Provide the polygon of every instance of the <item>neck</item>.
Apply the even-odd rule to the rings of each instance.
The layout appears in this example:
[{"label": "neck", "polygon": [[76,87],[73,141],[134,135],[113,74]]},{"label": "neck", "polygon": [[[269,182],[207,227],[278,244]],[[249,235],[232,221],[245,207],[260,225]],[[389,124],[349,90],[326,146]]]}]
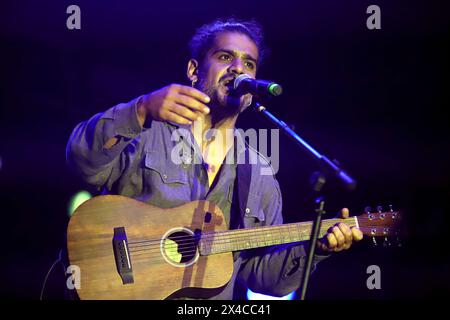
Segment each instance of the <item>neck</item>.
[{"label": "neck", "polygon": [[[202,235],[199,244],[200,254],[205,255],[249,249],[305,241],[309,240],[312,228],[312,222],[307,222],[293,223],[274,226],[267,226],[248,229],[240,229],[215,232],[207,232]],[[351,227],[354,226],[359,227],[356,216],[344,219],[329,219],[323,220],[320,230],[320,237],[323,237],[329,229],[337,223],[342,222],[347,224]]]},{"label": "neck", "polygon": [[[199,119],[193,123],[191,129],[196,140],[199,145],[204,149],[204,147],[209,141],[209,136],[212,132],[215,136],[214,142],[215,141],[219,143],[222,141],[225,152],[232,146],[234,139],[234,130],[238,115],[238,114],[233,115],[228,117],[221,117],[216,114],[208,114],[206,115],[201,115]],[[221,141],[218,136],[218,135],[220,135]]]},{"label": "neck", "polygon": [[198,121],[202,128],[202,131],[206,131],[209,129],[214,129],[222,131],[224,131],[227,129],[234,129],[237,119],[238,115],[237,115],[230,117],[222,118],[214,117],[214,115],[207,114],[209,115],[206,115],[200,116],[200,118]]}]

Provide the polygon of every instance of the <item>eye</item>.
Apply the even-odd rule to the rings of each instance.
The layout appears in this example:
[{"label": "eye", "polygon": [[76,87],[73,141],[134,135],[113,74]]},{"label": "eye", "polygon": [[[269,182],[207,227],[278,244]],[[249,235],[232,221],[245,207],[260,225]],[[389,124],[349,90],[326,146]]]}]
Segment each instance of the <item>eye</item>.
[{"label": "eye", "polygon": [[245,64],[245,65],[248,69],[253,70],[255,69],[255,63],[251,61],[247,61]]},{"label": "eye", "polygon": [[220,59],[218,60],[227,61],[231,61],[231,56],[228,54],[221,54],[218,58]]}]

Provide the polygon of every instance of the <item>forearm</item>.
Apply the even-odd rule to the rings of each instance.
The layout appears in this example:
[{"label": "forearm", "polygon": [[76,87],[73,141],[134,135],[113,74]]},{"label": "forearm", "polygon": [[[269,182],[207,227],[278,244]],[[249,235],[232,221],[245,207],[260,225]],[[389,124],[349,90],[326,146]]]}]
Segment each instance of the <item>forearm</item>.
[{"label": "forearm", "polygon": [[[307,257],[304,244],[292,244],[288,245],[274,247],[264,250],[250,251],[246,254],[239,273],[240,280],[245,281],[248,287],[253,291],[276,296],[284,296],[296,290],[300,287]],[[312,270],[314,270],[317,264],[328,256],[315,255],[313,263]]]}]

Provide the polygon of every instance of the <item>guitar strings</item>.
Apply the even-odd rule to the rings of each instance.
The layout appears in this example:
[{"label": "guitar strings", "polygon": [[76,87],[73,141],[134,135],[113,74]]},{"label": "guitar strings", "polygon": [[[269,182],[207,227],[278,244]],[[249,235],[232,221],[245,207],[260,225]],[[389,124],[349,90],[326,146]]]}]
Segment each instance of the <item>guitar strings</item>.
[{"label": "guitar strings", "polygon": [[[217,236],[221,236],[224,234],[228,234],[232,235],[234,232],[237,233],[252,233],[271,228],[275,227],[274,226],[270,226],[265,228],[264,227],[260,228],[242,229],[230,230],[207,232],[202,233],[201,237],[203,238],[205,237],[217,235]],[[135,244],[149,242],[158,242],[162,239],[156,238],[152,238],[154,239],[142,240],[134,241],[130,241],[129,244]],[[194,234],[195,235],[188,234],[190,235],[185,235],[172,237],[169,239],[176,239],[191,238],[197,236]],[[288,224],[284,225],[280,225],[276,227],[284,228],[287,228],[293,226],[291,225]]]},{"label": "guitar strings", "polygon": [[[136,251],[130,252],[130,254],[133,253],[132,258],[133,258],[133,262],[144,262],[142,261],[153,263],[157,260],[162,261],[160,251],[159,253],[159,249],[158,252],[150,252],[148,251],[136,254]],[[196,253],[198,248],[197,245],[192,245],[191,247],[183,248],[189,250],[183,250],[179,252],[176,253],[181,254],[194,254]],[[370,227],[362,227],[361,230],[370,230]],[[271,244],[267,245],[267,244],[264,246],[277,245],[277,243],[273,244]],[[215,253],[224,253],[219,251]],[[225,251],[226,252],[229,250]]]},{"label": "guitar strings", "polygon": [[[216,244],[214,245],[230,244],[234,241],[240,241],[243,239],[249,239],[253,241],[266,241],[270,235],[273,241],[274,237],[282,241],[288,237],[292,237],[290,230],[288,235],[282,235],[275,233],[252,233],[250,234],[246,232],[225,235],[213,236],[203,236],[198,239],[191,237],[173,243],[173,244],[170,243],[164,246],[170,248],[181,246],[186,246],[186,242],[189,243],[198,243],[203,241],[204,245],[209,245]],[[158,244],[154,244],[138,245],[129,247],[135,250],[132,251],[142,251],[149,250],[156,247],[159,247],[161,240],[158,240]],[[310,230],[295,230],[295,233],[303,237],[305,233],[310,234]],[[171,237],[167,239],[172,240]]]},{"label": "guitar strings", "polygon": [[[156,260],[155,258],[160,258],[161,254],[160,253],[160,247],[144,250],[136,250],[130,251],[133,261],[142,261],[145,259],[138,259],[141,258],[147,258],[144,260],[149,261]],[[182,250],[177,251],[176,254],[180,254],[185,255],[197,253],[198,247],[193,240],[190,245],[184,246]],[[267,246],[281,244],[283,243],[272,243],[270,244],[264,243],[264,246]],[[252,241],[264,242],[265,240],[252,239]],[[219,250],[217,253],[227,252],[230,250],[222,251]],[[151,251],[152,249],[156,249],[156,251]],[[225,243],[230,245],[230,242]],[[254,249],[254,246],[250,247]],[[291,241],[296,242],[297,240]],[[167,247],[164,248],[167,249]],[[258,247],[260,246],[255,246]]]},{"label": "guitar strings", "polygon": [[[187,243],[181,244],[181,245],[177,243],[173,244],[168,244],[163,247],[167,250],[182,248],[176,252],[180,253],[186,253],[190,250],[194,249],[196,250],[198,246],[198,242],[194,240],[186,240]],[[218,247],[226,245],[233,245],[233,240],[240,240],[244,237],[236,238],[236,237],[230,240],[232,241],[224,240],[218,240],[210,243],[210,247],[214,246]],[[150,248],[130,248],[130,252],[135,253],[139,252],[146,253],[151,253],[153,249],[159,252],[160,246],[155,245]],[[253,242],[257,242],[267,244],[268,236],[263,237],[258,235],[250,239]],[[279,238],[274,240],[272,235],[271,242],[277,242],[279,241],[284,242],[286,237]],[[292,242],[302,241],[305,239],[296,239],[295,236]],[[208,242],[204,245],[208,247]],[[304,234],[300,237],[303,238]],[[279,244],[277,243],[271,243],[274,244]]]},{"label": "guitar strings", "polygon": [[[227,232],[227,234],[212,233],[204,234],[197,240],[195,236],[191,235],[169,238],[167,239],[172,240],[176,238],[181,239],[173,244],[168,244],[165,246],[171,248],[175,247],[179,244],[183,245],[183,242],[190,241],[192,242],[205,240],[206,241],[210,240],[216,244],[221,244],[230,243],[230,241],[237,240],[250,237],[263,237],[265,238],[270,235],[274,236],[273,233],[269,234],[270,233],[259,234],[262,232],[252,232],[244,231],[243,228],[241,232],[231,233]],[[160,247],[160,242],[164,239],[149,240],[158,243],[145,244],[139,243],[141,244],[133,245],[129,246],[130,250],[136,248],[138,249],[133,251],[141,250],[145,250],[146,247]],[[303,234],[305,232],[309,232],[309,230],[301,231],[297,229],[294,232]],[[290,235],[294,230],[289,229],[288,232]],[[134,244],[137,242],[129,242],[129,243]],[[260,229],[259,229],[259,231],[264,231]],[[285,236],[281,238],[288,237]]]},{"label": "guitar strings", "polygon": [[[169,238],[170,240],[175,239],[183,239],[173,244],[164,245],[166,249],[172,249],[181,246],[185,248],[190,247],[182,242],[190,242],[191,246],[197,247],[196,243],[202,240],[210,240],[211,237],[215,245],[231,244],[233,240],[240,240],[247,237],[248,233],[253,239],[251,241],[266,242],[268,234],[264,234],[262,235],[254,232],[255,229],[249,231],[241,228],[239,232],[230,235],[229,231],[222,232],[206,233],[197,240],[194,235],[188,235]],[[136,252],[155,249],[159,250],[161,239],[152,239],[145,242],[158,242],[154,244],[145,244],[140,241],[138,245],[130,246],[130,251]],[[282,225],[283,229],[287,229],[290,238],[291,236],[291,230],[291,225]],[[299,233],[303,236],[305,232],[311,233],[309,230],[299,231],[297,228],[294,232]],[[284,241],[285,237],[281,237],[281,241]],[[265,229],[258,229],[258,231],[262,231]],[[129,242],[135,244],[139,242]],[[303,240],[297,240],[302,242]],[[291,242],[298,241],[295,240]],[[273,233],[272,236],[273,241]]]},{"label": "guitar strings", "polygon": [[[150,255],[146,257],[151,258],[151,255],[154,255],[160,256],[159,249],[158,252],[153,252],[149,250],[145,251],[145,250],[136,250],[132,252],[134,257],[143,257],[147,255],[147,254],[151,254]],[[198,246],[194,244],[190,246],[186,246],[181,250],[176,253],[180,254],[185,254],[197,252]],[[264,246],[267,246],[281,244],[283,243],[284,239],[281,239],[282,243],[272,243],[270,244],[264,243]],[[136,254],[137,251],[138,251],[142,252],[140,254]],[[262,242],[256,239],[252,239],[260,242]],[[298,240],[295,240],[291,242],[295,242]],[[221,253],[219,252],[221,251],[217,252],[215,253]],[[259,245],[256,246],[259,247]]]},{"label": "guitar strings", "polygon": [[[210,237],[216,239],[223,237],[240,237],[248,235],[253,235],[259,232],[266,231],[274,226],[268,226],[268,227],[245,229],[228,230],[212,232],[206,232],[199,236],[202,239],[206,239]],[[155,242],[159,243],[161,240],[161,238],[152,238],[154,239],[135,241],[130,241],[129,244],[136,244],[136,246],[144,246],[149,245],[153,245],[148,242]],[[286,224],[284,225],[279,225],[278,232],[287,230],[289,234],[291,231],[295,232],[299,232],[297,224]],[[181,236],[175,236],[168,239],[174,240],[178,240],[191,239],[194,237],[198,237],[198,235],[185,235]],[[328,222],[323,223],[322,228],[328,228],[335,224],[336,221],[325,220]],[[353,222],[353,218],[347,220],[350,220],[349,222]],[[305,230],[309,232],[309,230]]]},{"label": "guitar strings", "polygon": [[[233,240],[239,240],[245,237],[250,233],[253,238],[252,241],[263,242],[267,243],[267,238],[262,235],[257,231],[264,231],[264,228],[258,228],[257,230],[253,229],[241,229],[235,234],[230,234],[230,230],[223,231],[221,232],[205,233],[201,236],[199,240],[195,239],[197,235],[186,235],[174,237],[171,239],[182,239],[177,243],[169,244],[165,245],[165,249],[174,249],[180,246],[184,249],[178,252],[181,254],[185,253],[194,249],[197,250],[198,245],[198,241],[205,240],[211,240],[207,238],[212,238],[216,246],[231,244]],[[149,251],[156,249],[159,253],[160,239],[152,239],[150,240],[138,241],[130,242],[130,244],[138,244],[135,246],[130,245],[130,252],[138,252]],[[287,229],[289,234],[295,230],[291,230],[292,225],[280,225],[280,228]],[[334,224],[336,220],[330,220],[324,222],[325,227]],[[158,242],[154,244],[145,244],[145,242]],[[280,242],[284,242],[284,237],[282,237]],[[296,242],[298,240],[294,238],[292,242]],[[180,244],[180,242],[187,242],[189,243]],[[299,232],[298,228],[294,232]],[[303,231],[299,233],[303,235]],[[272,242],[273,240],[273,233],[272,235]],[[268,234],[264,235],[268,237]]]},{"label": "guitar strings", "polygon": [[[234,233],[245,234],[249,234],[247,233],[253,234],[256,232],[266,230],[275,226],[267,226],[267,227],[244,229],[228,230],[202,233],[201,238],[212,237],[217,236],[215,237],[220,237],[224,235],[229,236],[233,236],[233,231],[237,231]],[[159,238],[152,238],[154,239],[131,241],[127,244],[140,244],[144,245],[149,242],[159,242],[162,240]],[[185,239],[190,239],[198,235],[188,235],[176,236],[168,239],[174,240]],[[326,227],[331,227],[331,225],[342,220],[335,220],[331,221],[329,220],[325,220],[322,225],[326,225]],[[297,224],[286,224],[284,225],[279,225],[280,229],[288,229],[294,226],[298,229]],[[355,221],[352,217],[344,220],[348,220]]]},{"label": "guitar strings", "polygon": [[[191,239],[189,240],[185,240],[189,243],[181,245],[177,243],[172,244],[168,244],[163,247],[166,249],[177,249],[180,247],[183,249],[176,251],[181,254],[196,251],[198,247],[197,241]],[[274,240],[273,235],[271,240],[276,243],[267,244],[267,234],[265,235],[252,234],[251,241],[255,241],[260,243],[264,243],[264,247],[265,246],[280,244],[284,243],[286,237],[276,238],[278,239]],[[211,248],[213,244],[217,247],[217,246],[233,244],[233,240],[240,240],[245,237],[239,236],[237,237],[235,236],[228,241],[227,239],[223,239],[215,240],[211,244]],[[156,250],[159,255],[160,245],[156,245],[150,248],[142,248],[130,249],[130,252],[134,253],[141,252],[143,256],[146,253],[153,253],[152,250]],[[300,232],[300,236],[299,239],[293,238],[290,242],[304,241],[306,232],[308,237],[310,233],[307,229],[304,231]]]},{"label": "guitar strings", "polygon": [[[132,254],[132,257],[133,261],[147,261],[158,260],[161,256],[159,249],[161,248],[154,248],[158,250],[156,252],[150,250],[152,249],[145,250],[137,250],[131,251],[130,249],[130,254]],[[187,255],[196,253],[198,249],[198,245],[192,244],[194,245],[188,246],[183,248],[183,250],[177,251],[176,254]],[[276,243],[268,244],[266,242],[264,246],[276,245],[280,243]],[[229,250],[223,251],[213,252],[216,253],[230,252]],[[252,247],[248,249],[255,248],[255,247],[252,246]],[[135,252],[139,251],[140,253],[135,254],[137,253]],[[146,258],[147,259],[142,259],[142,258]],[[154,258],[156,257],[157,259]]]},{"label": "guitar strings", "polygon": [[[186,243],[180,245],[177,243],[164,245],[164,249],[168,250],[182,248],[177,252],[182,254],[194,249],[196,250],[198,246],[196,241],[191,239],[190,241],[186,239]],[[216,248],[225,245],[233,245],[233,241],[239,241],[245,238],[249,238],[246,236],[236,236],[232,237],[226,237],[229,239],[214,239],[212,243],[208,243],[204,244],[206,246],[210,245],[211,248],[213,244]],[[155,250],[159,252],[160,249],[160,245],[154,245],[150,248],[130,248],[130,252],[134,253],[138,252],[147,253],[153,253],[150,251]],[[267,235],[258,235],[253,234],[249,240],[254,241],[261,243],[265,243],[267,246]],[[275,241],[272,234],[272,242],[282,241],[281,242],[285,241],[286,236],[279,238]],[[291,242],[301,241],[304,239],[296,239]],[[305,234],[302,231],[301,238],[303,238]]]}]

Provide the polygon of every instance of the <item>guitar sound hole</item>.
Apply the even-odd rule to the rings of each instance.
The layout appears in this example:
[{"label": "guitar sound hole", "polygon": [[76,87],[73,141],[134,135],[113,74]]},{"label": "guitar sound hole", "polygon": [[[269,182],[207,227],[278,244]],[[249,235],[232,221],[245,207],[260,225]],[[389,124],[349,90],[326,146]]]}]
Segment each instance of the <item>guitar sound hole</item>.
[{"label": "guitar sound hole", "polygon": [[163,249],[165,257],[168,259],[171,264],[182,266],[186,266],[190,262],[194,262],[194,261],[198,255],[197,250],[197,237],[190,233],[186,231],[177,231],[168,235],[164,241]]}]

